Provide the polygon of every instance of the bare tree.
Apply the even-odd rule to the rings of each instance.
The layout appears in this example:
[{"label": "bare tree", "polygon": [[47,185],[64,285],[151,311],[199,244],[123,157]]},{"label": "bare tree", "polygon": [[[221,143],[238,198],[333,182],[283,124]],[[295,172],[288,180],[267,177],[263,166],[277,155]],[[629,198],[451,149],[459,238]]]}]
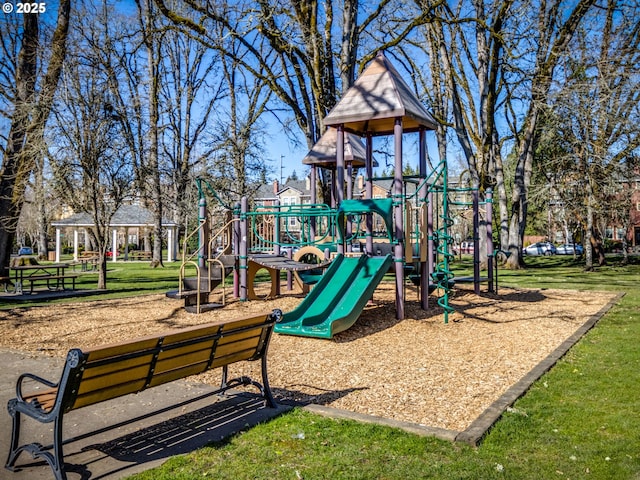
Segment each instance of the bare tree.
[{"label": "bare tree", "polygon": [[[223,34],[224,28],[219,25],[215,25],[220,31],[220,39],[219,51],[227,51],[230,55],[221,55],[219,61],[221,72],[224,100],[218,104],[213,146],[216,151],[213,165],[215,173],[207,175],[228,205],[234,204],[244,196],[252,196],[258,180],[266,175],[268,160],[264,155],[264,130],[261,121],[268,108],[272,93],[263,78],[255,76],[241,67],[240,60],[247,52],[244,45],[233,37],[224,38]],[[264,40],[261,46],[255,45],[265,53],[261,54],[265,60],[269,59],[269,47]]]},{"label": "bare tree", "polygon": [[588,23],[576,33],[571,43],[572,56],[561,63],[561,74],[550,95],[553,122],[548,125],[548,130],[557,130],[554,140],[562,145],[563,156],[553,158],[547,169],[564,178],[560,192],[565,197],[577,188],[582,203],[576,215],[583,220],[585,231],[586,269],[592,269],[595,255],[599,266],[605,262],[602,230],[597,227],[600,223],[626,225],[629,221],[629,190],[626,186],[630,178],[636,174],[635,153],[640,146],[640,27],[635,20],[640,13],[640,7],[616,0],[608,0],[601,10],[586,19]]},{"label": "bare tree", "polygon": [[99,275],[97,289],[107,289],[106,253],[110,242],[110,223],[114,214],[131,192],[133,173],[130,160],[120,140],[120,123],[109,93],[107,77],[89,51],[82,53],[86,45],[80,44],[72,61],[68,61],[55,115],[56,123],[52,126],[51,159],[56,192],[74,212],[85,212],[91,216],[93,225],[88,231],[99,254]]},{"label": "bare tree", "polygon": [[567,52],[573,35],[595,0],[580,0],[568,12],[564,12],[562,0],[554,0],[553,2],[540,4],[537,13],[537,28],[532,38],[536,43],[533,72],[528,73],[528,102],[522,122],[517,128],[515,151],[516,155],[514,181],[511,196],[508,243],[502,247],[511,253],[506,265],[512,268],[519,268],[522,264],[522,246],[527,216],[527,197],[535,155],[540,114],[547,101],[558,63]]},{"label": "bare tree", "polygon": [[[190,1],[178,2],[181,7],[189,6],[191,14],[219,25],[224,36],[232,37],[243,45],[243,57],[235,59],[241,67],[266,83],[276,97],[288,108],[307,141],[307,146],[311,147],[324,131],[322,120],[337,101],[341,92],[347,89],[354,80],[356,72],[373,59],[377,51],[394,47],[414,32],[417,26],[430,18],[405,1],[381,0],[376,3],[364,3],[351,0],[341,3],[342,15],[337,22],[334,1],[312,2],[258,0],[256,9],[253,3],[234,2],[234,9],[223,3],[202,5]],[[176,24],[198,34],[199,39],[215,49],[217,43],[210,33],[220,34],[220,30],[192,21],[189,16],[169,7],[164,0],[155,0],[161,11]],[[259,47],[265,39],[277,57],[277,62],[271,62],[272,54]],[[404,11],[401,18],[393,14],[400,8]],[[233,56],[233,52],[223,51],[224,55]],[[334,52],[339,52],[337,65]]]},{"label": "bare tree", "polygon": [[[54,96],[66,54],[66,46],[70,17],[70,0],[60,0],[56,28],[51,39],[51,45],[40,44],[39,15],[24,15],[20,51],[17,59],[15,73],[15,90],[10,129],[3,152],[2,166],[0,170],[0,274],[6,275],[15,232],[16,224],[24,199],[24,194],[29,176],[33,170],[37,159],[43,156],[43,136],[45,125],[50,114]],[[38,54],[45,51],[49,53],[46,73],[38,77]]]},{"label": "bare tree", "polygon": [[213,124],[213,114],[226,94],[224,83],[219,77],[219,56],[198,42],[175,31],[166,33],[168,39],[164,42],[162,52],[165,59],[161,66],[162,79],[160,96],[163,107],[162,156],[168,163],[160,168],[166,171],[168,180],[166,206],[171,209],[173,220],[187,228],[187,219],[196,217],[195,182],[196,175],[202,174],[217,148],[217,143],[211,146],[205,145]]}]

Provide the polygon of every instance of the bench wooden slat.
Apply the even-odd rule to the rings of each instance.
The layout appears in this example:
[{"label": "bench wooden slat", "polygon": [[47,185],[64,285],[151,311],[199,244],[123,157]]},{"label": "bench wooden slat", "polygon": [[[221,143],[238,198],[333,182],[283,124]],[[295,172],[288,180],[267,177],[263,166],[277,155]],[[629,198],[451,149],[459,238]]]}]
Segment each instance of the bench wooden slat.
[{"label": "bench wooden slat", "polygon": [[82,407],[91,405],[133,393],[137,393],[145,389],[146,378],[132,382],[113,385],[109,388],[97,389],[92,390],[84,394],[76,396],[72,409],[77,409]]},{"label": "bench wooden slat", "polygon": [[248,350],[231,354],[215,359],[212,365],[212,368],[217,368],[222,367],[226,365],[240,361],[248,360],[252,358],[254,353],[252,350]]},{"label": "bench wooden slat", "polygon": [[[184,353],[180,355],[160,355],[156,363],[156,367],[153,375],[154,377],[168,371],[190,366],[196,364],[203,364],[203,368],[206,369],[210,359],[211,358],[212,348],[207,349],[201,349],[188,353]],[[173,351],[168,353],[174,354]]]},{"label": "bench wooden slat", "polygon": [[97,376],[93,376],[82,380],[78,392],[80,395],[99,390],[108,389],[120,384],[127,384],[142,381],[144,388],[144,383],[148,377],[149,371],[149,363],[133,368],[127,368],[115,369],[107,374]]},{"label": "bench wooden slat", "polygon": [[149,336],[130,342],[126,342],[106,345],[101,347],[96,347],[83,351],[87,356],[87,366],[84,368],[96,368],[91,365],[107,359],[133,353],[140,352],[147,351],[158,346],[158,336]]},{"label": "bench wooden slat", "polygon": [[39,392],[34,392],[33,394],[25,396],[24,400],[28,402],[36,402],[41,407],[43,411],[48,412],[53,408],[58,391],[57,387]]},{"label": "bench wooden slat", "polygon": [[184,366],[178,369],[166,371],[166,372],[156,375],[150,381],[149,387],[152,387],[160,385],[176,380],[201,373],[207,370],[208,361],[186,366]]},{"label": "bench wooden slat", "polygon": [[255,351],[258,346],[260,341],[260,337],[255,336],[250,338],[244,339],[230,343],[226,343],[217,347],[215,354],[215,360],[220,359],[225,357],[235,352],[241,351],[243,352],[251,350]]},{"label": "bench wooden slat", "polygon": [[165,335],[162,342],[163,347],[167,347],[174,344],[200,338],[212,337],[218,335],[222,328],[220,324],[215,323],[213,324],[207,324],[200,327],[191,327],[182,331]]},{"label": "bench wooden slat", "polygon": [[140,355],[135,357],[124,359],[118,362],[107,363],[91,366],[91,368],[85,368],[82,378],[83,378],[83,383],[95,377],[99,377],[112,374],[121,375],[127,375],[127,371],[135,369],[140,366],[146,366],[147,371],[154,353],[147,350],[145,350],[146,355]]}]

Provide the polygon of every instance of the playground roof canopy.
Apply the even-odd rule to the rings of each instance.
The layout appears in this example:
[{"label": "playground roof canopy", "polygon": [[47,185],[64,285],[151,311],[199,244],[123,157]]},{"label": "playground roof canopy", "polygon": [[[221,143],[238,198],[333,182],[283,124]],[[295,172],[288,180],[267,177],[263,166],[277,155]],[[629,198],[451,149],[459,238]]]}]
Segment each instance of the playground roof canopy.
[{"label": "playground roof canopy", "polygon": [[[337,144],[337,129],[329,127],[304,158],[302,163],[306,165],[316,165],[321,167],[330,168],[336,164]],[[360,138],[356,135],[351,133],[347,133],[344,138],[344,158],[346,162],[352,162],[353,167],[361,167],[365,165],[366,154],[366,150]],[[375,167],[379,166],[374,159],[373,166]]]},{"label": "playground roof canopy", "polygon": [[390,135],[394,133],[394,123],[396,118],[402,118],[403,132],[418,131],[421,127],[432,130],[436,128],[436,121],[419,100],[397,71],[380,51],[377,56],[367,67],[352,86],[324,119],[324,125],[336,127],[343,124],[345,131],[362,136],[368,133],[374,135]]}]

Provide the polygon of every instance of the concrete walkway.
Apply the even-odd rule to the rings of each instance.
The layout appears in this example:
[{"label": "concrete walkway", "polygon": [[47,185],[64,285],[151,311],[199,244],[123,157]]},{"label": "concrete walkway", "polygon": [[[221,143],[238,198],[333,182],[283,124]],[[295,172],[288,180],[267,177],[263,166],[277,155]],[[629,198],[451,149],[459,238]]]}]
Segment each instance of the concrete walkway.
[{"label": "concrete walkway", "polygon": [[[70,412],[64,418],[64,439],[71,439],[63,445],[69,480],[104,479],[121,479],[138,472],[158,466],[172,456],[189,452],[213,442],[218,442],[242,430],[268,420],[286,411],[288,407],[281,406],[277,409],[265,408],[262,398],[252,392],[217,397],[210,386],[182,381],[172,383]],[[29,454],[23,453],[17,462],[22,470],[12,473],[4,468],[8,453],[11,430],[11,418],[6,409],[7,401],[15,396],[15,383],[20,374],[30,372],[56,382],[62,370],[63,360],[0,349],[0,432],[0,462],[0,480],[49,480],[53,478],[50,467],[43,462],[35,463]],[[21,437],[28,442],[39,442],[45,445],[52,444],[52,424],[41,424],[23,416]]]}]

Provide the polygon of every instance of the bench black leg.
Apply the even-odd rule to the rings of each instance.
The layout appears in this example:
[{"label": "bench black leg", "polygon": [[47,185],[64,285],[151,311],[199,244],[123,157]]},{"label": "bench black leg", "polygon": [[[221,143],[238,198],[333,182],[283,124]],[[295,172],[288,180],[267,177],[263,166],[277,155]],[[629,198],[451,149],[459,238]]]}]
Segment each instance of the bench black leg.
[{"label": "bench black leg", "polygon": [[262,382],[262,392],[266,402],[269,407],[273,408],[277,407],[276,403],[271,391],[268,379],[267,372],[267,360],[266,355],[261,358]]},{"label": "bench black leg", "polygon": [[35,459],[43,459],[51,468],[56,480],[67,480],[67,476],[64,469],[63,448],[62,444],[63,440],[62,415],[58,415],[54,422],[53,453],[46,447],[38,443],[33,443],[19,446],[21,419],[20,412],[15,409],[16,399],[9,400],[8,408],[9,412],[12,417],[12,430],[10,447],[8,457],[5,468],[11,471],[16,471],[15,464],[20,454],[24,451],[29,453]]},{"label": "bench black leg", "polygon": [[228,377],[228,366],[223,366],[222,371],[222,378],[220,388],[220,393],[240,385],[249,386],[247,385],[252,385],[258,388],[263,398],[265,399],[266,405],[272,408],[276,408],[277,405],[271,391],[268,381],[266,366],[266,358],[263,356],[261,360],[262,378],[262,384],[261,384],[247,376],[243,376],[229,380]]},{"label": "bench black leg", "polygon": [[53,455],[46,452],[46,456],[50,457],[50,462],[46,457],[45,459],[50,465],[53,471],[56,480],[67,480],[66,472],[64,470],[63,446],[62,445],[63,438],[62,423],[62,416],[60,415],[55,419],[54,432],[54,451]]},{"label": "bench black leg", "polygon": [[8,409],[12,419],[11,441],[10,441],[8,457],[4,468],[14,472],[15,463],[22,450],[19,446],[20,428],[21,422],[20,413],[15,410],[15,400],[10,400],[8,404]]}]

